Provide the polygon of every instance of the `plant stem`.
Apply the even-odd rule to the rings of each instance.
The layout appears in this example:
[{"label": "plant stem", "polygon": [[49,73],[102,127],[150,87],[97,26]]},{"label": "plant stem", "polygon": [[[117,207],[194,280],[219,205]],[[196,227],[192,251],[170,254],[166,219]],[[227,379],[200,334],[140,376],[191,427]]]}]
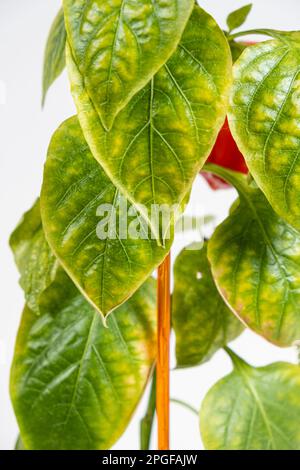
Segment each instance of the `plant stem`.
[{"label": "plant stem", "polygon": [[158,269],[157,292],[157,370],[156,393],[156,403],[158,430],[158,450],[169,450],[169,372],[170,340],[170,253]]},{"label": "plant stem", "polygon": [[220,166],[215,164],[207,163],[209,164],[205,164],[202,170],[212,173],[222,178],[227,182],[236,188],[239,193],[244,193],[247,189],[249,185],[248,182],[248,177],[245,175],[229,169]]},{"label": "plant stem", "polygon": [[283,34],[281,33],[283,32],[270,29],[252,29],[254,30],[249,30],[237,32],[232,34],[229,34],[227,38],[229,42],[230,41],[240,37],[251,35],[262,35],[277,38],[275,37],[279,37]]},{"label": "plant stem", "polygon": [[154,418],[156,405],[156,367],[153,372],[152,382],[150,392],[148,404],[145,416],[142,418],[140,425],[140,450],[149,450],[150,446],[151,436]]},{"label": "plant stem", "polygon": [[172,398],[170,401],[173,403],[180,405],[184,407],[190,411],[198,417],[198,412],[194,407],[187,403],[181,400]]}]

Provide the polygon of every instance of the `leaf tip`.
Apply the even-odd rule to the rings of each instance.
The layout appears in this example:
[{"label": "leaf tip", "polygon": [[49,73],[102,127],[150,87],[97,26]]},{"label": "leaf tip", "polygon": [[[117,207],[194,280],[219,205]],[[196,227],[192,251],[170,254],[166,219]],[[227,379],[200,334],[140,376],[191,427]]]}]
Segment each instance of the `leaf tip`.
[{"label": "leaf tip", "polygon": [[41,105],[41,109],[44,110],[46,98],[46,94],[44,93],[42,94]]}]

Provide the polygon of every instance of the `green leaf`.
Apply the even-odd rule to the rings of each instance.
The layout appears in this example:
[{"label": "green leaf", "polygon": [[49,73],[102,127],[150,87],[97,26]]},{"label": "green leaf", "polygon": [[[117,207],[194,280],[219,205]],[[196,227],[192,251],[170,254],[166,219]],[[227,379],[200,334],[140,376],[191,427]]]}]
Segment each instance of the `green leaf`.
[{"label": "green leaf", "polygon": [[17,340],[11,375],[11,397],[25,447],[31,450],[93,450],[110,448],[125,430],[140,399],[148,379],[155,355],[155,283],[153,279],[148,280],[134,296],[109,317],[107,324],[108,328],[104,327],[100,316],[80,294],[72,282],[62,273],[61,283],[57,283],[49,292],[48,311],[37,317],[25,307]]},{"label": "green leaf", "polygon": [[229,42],[229,44],[231,51],[233,63],[235,63],[239,57],[240,57],[243,52],[248,46],[245,42],[238,42],[233,40]]},{"label": "green leaf", "polygon": [[41,199],[41,210],[46,238],[64,268],[81,291],[100,313],[105,316],[131,296],[163,260],[169,251],[172,238],[168,240],[166,248],[158,247],[156,240],[152,240],[145,221],[118,191],[93,157],[83,136],[78,120],[74,117],[63,123],[53,136],[49,149],[44,175]]},{"label": "green leaf", "polygon": [[272,33],[278,36],[277,40],[264,42],[247,49],[236,63],[234,69],[234,83],[231,100],[230,119],[230,126],[235,139],[246,160],[251,173],[259,186],[265,194],[273,208],[280,216],[300,231],[300,158],[300,110],[299,103],[300,33]]},{"label": "green leaf", "polygon": [[238,28],[243,25],[246,21],[251,11],[253,5],[251,4],[247,4],[228,15],[227,20],[227,24],[230,32]]},{"label": "green leaf", "polygon": [[14,451],[15,450],[26,450],[23,443],[20,435],[19,435],[16,442],[15,447]]},{"label": "green leaf", "polygon": [[47,93],[53,83],[63,71],[65,67],[65,57],[66,35],[63,10],[60,9],[52,25],[47,41],[44,58],[43,75],[43,84],[42,105],[44,105]]},{"label": "green leaf", "polygon": [[140,422],[140,450],[149,450],[150,448],[151,438],[153,427],[155,415],[156,407],[156,367],[153,373],[151,385],[146,412],[144,416]]},{"label": "green leaf", "polygon": [[[78,111],[78,116],[86,139],[94,155],[114,183],[136,207],[141,205],[149,210],[152,204],[181,205],[190,190],[193,181],[209,154],[225,117],[227,106],[227,97],[231,83],[231,60],[229,47],[223,33],[212,18],[198,7],[195,7],[176,52],[167,63],[142,91],[140,91],[118,115],[111,131],[106,132],[102,126],[97,112],[85,86],[85,80],[76,66],[69,48],[67,48],[67,61],[72,87],[72,91]],[[157,239],[161,238],[158,227],[148,219],[154,235]]]},{"label": "green leaf", "polygon": [[202,439],[207,450],[300,450],[300,430],[299,426],[300,408],[300,402],[298,398],[300,393],[300,370],[299,366],[283,363],[277,363],[261,368],[251,367],[230,351],[234,364],[234,371],[215,385],[208,393],[204,400],[200,413],[200,423]]},{"label": "green leaf", "polygon": [[194,4],[193,0],[129,0],[117,0],[109,1],[97,0],[90,2],[83,0],[63,0],[68,37],[75,60],[83,77],[87,92],[105,128],[110,129],[117,114],[138,91],[142,89],[176,49]]},{"label": "green leaf", "polygon": [[239,204],[235,203],[228,218],[217,228],[208,245],[208,256],[211,264],[213,276],[222,295],[239,317],[253,330],[275,344],[282,346],[288,346],[300,338],[300,234],[276,214],[261,191],[257,187],[254,182],[249,185],[246,177],[212,165],[208,165],[211,171],[225,179],[238,189],[240,197]]},{"label": "green leaf", "polygon": [[13,233],[10,238],[10,245],[14,253],[16,263],[21,275],[20,280],[20,284],[24,291],[26,301],[30,309],[37,314],[40,314],[40,304],[44,293],[54,280],[56,276],[59,264],[56,258],[53,254],[45,238],[43,231],[40,213],[40,204],[38,200],[29,211],[24,214],[23,218]]},{"label": "green leaf", "polygon": [[183,250],[176,259],[174,270],[175,280],[174,291],[172,299],[172,322],[176,337],[176,355],[178,367],[191,367],[208,361],[218,349],[223,347],[238,336],[244,328],[240,321],[236,318],[226,305],[218,292],[213,280],[207,257],[207,244],[202,248],[196,242]]}]

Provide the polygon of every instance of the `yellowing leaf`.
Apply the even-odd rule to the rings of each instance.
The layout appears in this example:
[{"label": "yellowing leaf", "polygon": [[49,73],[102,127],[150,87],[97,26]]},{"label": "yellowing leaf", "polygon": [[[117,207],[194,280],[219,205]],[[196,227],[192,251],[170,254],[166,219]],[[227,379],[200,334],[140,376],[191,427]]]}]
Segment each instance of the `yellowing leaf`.
[{"label": "yellowing leaf", "polygon": [[39,318],[26,307],[23,314],[17,340],[11,375],[11,396],[25,448],[29,450],[94,450],[110,448],[125,430],[145,388],[155,357],[155,282],[151,279],[127,302],[116,313],[111,315],[105,329],[99,315],[81,295],[66,275],[62,272],[62,278],[48,292],[48,308]]},{"label": "yellowing leaf", "polygon": [[92,101],[105,128],[110,128],[117,114],[128,102],[132,96],[144,86],[167,60],[176,48],[193,7],[193,0],[95,0],[91,3],[84,0],[63,0],[68,36],[75,60],[83,77],[87,92]]},{"label": "yellowing leaf", "polygon": [[300,338],[300,234],[276,214],[261,191],[254,183],[248,185],[246,177],[222,168],[209,165],[210,170],[230,182],[239,192],[240,197],[239,202],[234,204],[229,216],[215,231],[208,245],[208,256],[211,264],[213,276],[220,291],[225,299],[238,316],[253,330],[268,340],[280,346],[290,346]]},{"label": "yellowing leaf", "polygon": [[174,269],[175,281],[172,299],[172,323],[176,336],[176,355],[178,367],[191,367],[208,361],[216,351],[223,347],[238,336],[243,330],[243,325],[234,315],[227,306],[218,292],[213,279],[207,257],[207,243],[202,248],[194,244],[190,245],[180,253],[176,260]]},{"label": "yellowing leaf", "polygon": [[299,89],[300,70],[300,33],[283,33],[270,31],[269,34],[276,35],[277,39],[258,44],[246,49],[234,66],[234,83],[231,100],[231,107],[229,116],[231,129],[237,143],[246,160],[251,173],[274,209],[282,218],[299,230],[300,226],[300,97]]},{"label": "yellowing leaf", "polygon": [[41,196],[41,211],[46,238],[64,268],[81,291],[96,309],[105,316],[131,296],[136,291],[163,260],[169,251],[172,240],[171,233],[166,248],[158,247],[156,240],[151,240],[151,234],[144,219],[119,192],[93,157],[83,136],[78,120],[74,117],[63,123],[53,136],[48,153]]},{"label": "yellowing leaf", "polygon": [[32,311],[38,314],[40,313],[40,304],[44,293],[54,280],[57,274],[59,264],[56,258],[53,254],[45,238],[43,231],[40,213],[40,204],[38,200],[30,210],[25,213],[21,221],[10,237],[10,245],[13,251],[17,265],[21,275],[20,280],[20,284],[24,291],[27,304]]},{"label": "yellowing leaf", "polygon": [[223,33],[212,18],[198,7],[195,7],[176,52],[151,81],[138,93],[132,99],[116,118],[112,129],[108,132],[103,128],[95,104],[88,91],[85,77],[77,66],[70,48],[67,49],[67,61],[73,96],[78,110],[78,117],[86,139],[94,156],[102,166],[111,180],[142,213],[147,220],[156,238],[162,241],[163,237],[158,226],[148,219],[144,206],[147,210],[154,204],[181,205],[191,188],[192,182],[207,158],[224,121],[227,108],[227,100],[231,83],[231,59],[229,47]]},{"label": "yellowing leaf", "polygon": [[283,363],[278,363],[259,368],[252,367],[230,351],[234,364],[234,371],[215,385],[209,391],[202,404],[200,415],[200,424],[202,439],[207,450],[300,450],[300,430],[299,426],[300,412],[300,402],[298,398],[300,393],[300,366]]}]

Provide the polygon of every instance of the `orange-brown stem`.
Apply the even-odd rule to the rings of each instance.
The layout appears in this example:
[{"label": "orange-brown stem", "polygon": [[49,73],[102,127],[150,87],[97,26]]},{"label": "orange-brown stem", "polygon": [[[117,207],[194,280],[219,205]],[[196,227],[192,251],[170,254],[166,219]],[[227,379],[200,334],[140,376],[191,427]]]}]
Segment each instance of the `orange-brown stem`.
[{"label": "orange-brown stem", "polygon": [[170,325],[171,321],[170,314],[170,253],[158,269],[157,292],[157,361],[156,396],[156,402],[158,429],[158,450],[169,450],[169,409],[170,403],[169,380],[169,367],[170,345]]}]

